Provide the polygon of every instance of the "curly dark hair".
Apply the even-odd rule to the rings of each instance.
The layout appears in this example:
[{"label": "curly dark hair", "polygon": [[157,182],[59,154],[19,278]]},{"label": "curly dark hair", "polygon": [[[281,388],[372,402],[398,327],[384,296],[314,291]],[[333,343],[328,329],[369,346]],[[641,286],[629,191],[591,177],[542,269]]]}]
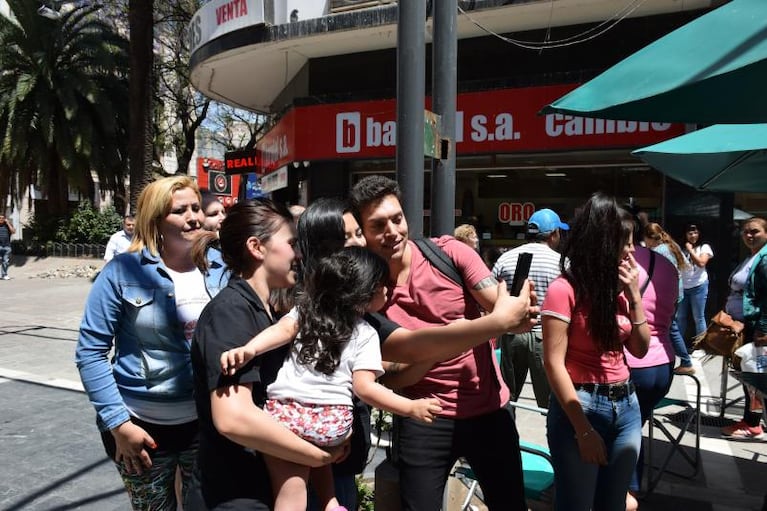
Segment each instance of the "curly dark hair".
[{"label": "curly dark hair", "polygon": [[[619,330],[617,321],[619,280],[617,268],[622,251],[634,228],[632,216],[618,205],[615,199],[598,191],[579,209],[570,225],[569,235],[562,246],[560,266],[563,274],[573,287],[575,292],[576,307],[586,311],[587,324],[593,340],[600,352],[617,351],[623,349],[618,334]],[[569,266],[564,265],[569,258]]]},{"label": "curly dark hair", "polygon": [[348,247],[316,261],[311,271],[305,275],[303,292],[296,298],[299,316],[300,342],[293,345],[297,351],[297,362],[303,365],[313,365],[318,372],[329,375],[333,373],[339,364],[342,350],[351,337],[358,322],[378,289],[383,286],[388,276],[388,266],[383,258],[361,247]]}]

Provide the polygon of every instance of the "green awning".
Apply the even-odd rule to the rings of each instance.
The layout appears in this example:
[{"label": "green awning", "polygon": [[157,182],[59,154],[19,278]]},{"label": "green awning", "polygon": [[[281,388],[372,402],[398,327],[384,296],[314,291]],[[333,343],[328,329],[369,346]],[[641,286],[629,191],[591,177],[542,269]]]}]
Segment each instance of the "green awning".
[{"label": "green awning", "polygon": [[707,124],[767,122],[767,0],[734,0],[679,28],[625,59],[598,76],[543,109],[542,113],[556,112],[588,117],[625,120],[675,122]]},{"label": "green awning", "polygon": [[695,188],[716,191],[745,192],[767,192],[767,124],[720,124],[633,151],[633,154],[666,175]]}]

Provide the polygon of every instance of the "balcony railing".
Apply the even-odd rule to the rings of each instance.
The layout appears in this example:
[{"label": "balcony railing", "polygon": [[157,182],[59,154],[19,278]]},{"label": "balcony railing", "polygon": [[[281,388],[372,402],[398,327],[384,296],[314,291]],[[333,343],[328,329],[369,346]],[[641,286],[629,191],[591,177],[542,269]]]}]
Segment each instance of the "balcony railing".
[{"label": "balcony railing", "polygon": [[330,5],[330,12],[335,13],[346,12],[355,10],[366,9],[388,4],[396,3],[396,0],[331,0]]}]

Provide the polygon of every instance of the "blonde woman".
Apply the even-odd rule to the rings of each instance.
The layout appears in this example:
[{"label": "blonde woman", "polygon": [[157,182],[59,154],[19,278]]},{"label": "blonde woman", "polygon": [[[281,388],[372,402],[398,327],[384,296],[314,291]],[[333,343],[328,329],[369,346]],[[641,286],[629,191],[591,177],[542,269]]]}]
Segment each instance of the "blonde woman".
[{"label": "blonde woman", "polygon": [[479,240],[477,232],[474,226],[469,224],[461,224],[455,228],[454,233],[454,237],[458,240],[473,248],[475,250],[479,250]]},{"label": "blonde woman", "polygon": [[218,259],[211,259],[203,273],[191,258],[191,248],[204,220],[200,194],[195,182],[186,176],[173,176],[148,184],[138,199],[135,232],[129,249],[111,260],[97,278],[87,300],[76,349],[76,361],[85,390],[97,413],[97,423],[107,454],[113,459],[126,487],[133,509],[176,510],[177,504],[174,482],[178,468],[182,477],[183,491],[187,493],[198,444],[198,426],[193,391],[190,345],[193,332],[202,309],[226,282],[223,263]]}]

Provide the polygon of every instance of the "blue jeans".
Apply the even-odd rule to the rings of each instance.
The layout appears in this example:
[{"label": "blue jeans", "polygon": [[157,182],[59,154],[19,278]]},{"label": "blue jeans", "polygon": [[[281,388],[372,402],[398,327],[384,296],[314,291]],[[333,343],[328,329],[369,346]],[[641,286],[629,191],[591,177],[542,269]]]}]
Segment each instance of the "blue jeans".
[{"label": "blue jeans", "polygon": [[[654,408],[669,391],[673,376],[673,363],[643,368],[634,368],[630,370],[631,380],[635,383],[637,398],[639,403],[642,425],[649,419]],[[640,491],[644,464],[643,456],[644,446],[642,445],[629,488],[633,491]]]},{"label": "blue jeans", "polygon": [[552,457],[555,477],[555,510],[560,511],[611,511],[625,508],[625,500],[631,478],[637,461],[642,439],[640,410],[636,392],[615,401],[608,397],[578,389],[577,395],[586,416],[594,429],[604,440],[607,450],[608,465],[603,466],[582,462],[574,430],[567,416],[556,398],[551,398],[547,421],[547,437]]},{"label": "blue jeans", "polygon": [[675,353],[680,359],[680,366],[687,367],[692,367],[692,361],[688,352],[686,344],[682,335],[676,318],[673,318],[669,328],[669,336],[671,344]]},{"label": "blue jeans", "polygon": [[705,331],[707,326],[707,321],[705,315],[705,311],[709,285],[708,281],[700,285],[689,289],[684,289],[684,297],[679,305],[676,318],[679,329],[682,336],[684,339],[687,327],[689,315],[692,314],[695,330],[693,335],[698,335]]},{"label": "blue jeans", "polygon": [[1,263],[0,272],[0,277],[8,276],[8,269],[10,261],[10,257],[12,252],[12,248],[9,244],[9,246],[0,246],[0,259],[1,257],[0,265]]}]

